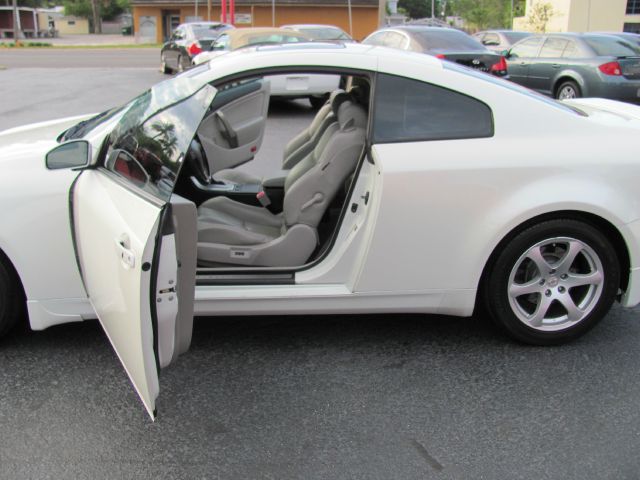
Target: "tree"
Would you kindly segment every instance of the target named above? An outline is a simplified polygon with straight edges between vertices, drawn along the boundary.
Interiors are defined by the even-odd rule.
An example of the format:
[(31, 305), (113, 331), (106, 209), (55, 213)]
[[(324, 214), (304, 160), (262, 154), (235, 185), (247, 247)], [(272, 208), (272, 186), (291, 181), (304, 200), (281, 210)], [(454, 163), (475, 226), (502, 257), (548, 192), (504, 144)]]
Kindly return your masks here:
[(546, 2), (537, 1), (531, 8), (528, 16), (527, 17), (527, 22), (534, 32), (541, 33), (545, 33), (548, 23), (553, 16), (554, 12), (552, 5)]
[[(399, 0), (398, 4), (398, 8), (404, 11), (409, 18), (415, 19), (431, 17), (431, 0)], [(442, 10), (443, 4), (448, 3), (443, 0), (435, 0), (435, 15), (436, 17), (440, 16)]]
[(510, 26), (510, 0), (456, 0), (452, 7), (454, 14), (463, 18), (467, 24), (476, 29), (481, 30), (493, 27), (501, 27)]

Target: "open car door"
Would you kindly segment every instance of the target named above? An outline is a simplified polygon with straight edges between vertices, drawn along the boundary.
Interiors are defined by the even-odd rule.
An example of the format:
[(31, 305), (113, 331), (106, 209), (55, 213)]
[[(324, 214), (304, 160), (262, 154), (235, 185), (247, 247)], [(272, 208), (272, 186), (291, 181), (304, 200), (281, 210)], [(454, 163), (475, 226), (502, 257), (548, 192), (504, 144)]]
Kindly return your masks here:
[(70, 196), (76, 253), (87, 293), (104, 329), (150, 416), (155, 419), (159, 390), (158, 371), (188, 349), (191, 340), (196, 262), (196, 209), (194, 204), (171, 194), (180, 168), (196, 130), (215, 94), (215, 89), (208, 86), (176, 101), (153, 89), (133, 102), (107, 140), (103, 156), (94, 167), (83, 171), (74, 183)]

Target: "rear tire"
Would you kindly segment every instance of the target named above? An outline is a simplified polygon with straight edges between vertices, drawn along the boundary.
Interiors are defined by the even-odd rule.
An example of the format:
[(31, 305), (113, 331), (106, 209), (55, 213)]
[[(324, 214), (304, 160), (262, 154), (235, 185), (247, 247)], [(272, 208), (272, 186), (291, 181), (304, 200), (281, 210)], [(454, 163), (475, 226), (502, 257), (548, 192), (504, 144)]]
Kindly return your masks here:
[(20, 282), (12, 267), (5, 262), (0, 253), (0, 338), (7, 334), (16, 324), (21, 317), (22, 319), (24, 312), (24, 296)]
[(533, 345), (554, 345), (574, 340), (595, 326), (608, 312), (618, 291), (620, 279), (620, 265), (614, 248), (605, 236), (590, 224), (572, 219), (555, 219), (538, 223), (520, 232), (497, 252), (495, 260), (487, 273), (483, 287), (485, 306), (497, 324), (516, 340)]
[(579, 87), (577, 83), (573, 81), (565, 81), (557, 88), (556, 93), (556, 98), (561, 100), (565, 99), (580, 98), (582, 95)]

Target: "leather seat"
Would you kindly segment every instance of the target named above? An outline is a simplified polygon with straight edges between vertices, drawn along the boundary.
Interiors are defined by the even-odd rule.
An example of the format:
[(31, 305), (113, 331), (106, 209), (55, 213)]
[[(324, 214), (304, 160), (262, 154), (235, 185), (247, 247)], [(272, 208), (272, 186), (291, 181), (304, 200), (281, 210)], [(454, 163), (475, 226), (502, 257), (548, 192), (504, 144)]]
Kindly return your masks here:
[[(337, 89), (331, 93), (329, 101), (319, 109), (310, 125), (291, 140), (287, 144), (284, 149), (283, 154), (282, 170), (289, 170), (305, 157), (313, 150), (328, 127), (337, 121), (336, 113), (340, 105), (351, 97), (343, 89)], [(233, 169), (224, 169), (215, 173), (213, 177), (214, 181), (229, 184), (262, 184), (262, 178), (241, 170)]]
[(337, 109), (337, 120), (326, 129), (314, 149), (310, 152), (291, 169), (285, 180), (283, 211), (275, 215), (265, 208), (243, 204), (224, 197), (215, 197), (203, 203), (198, 209), (198, 260), (203, 265), (295, 266), (304, 264), (316, 248), (318, 241), (317, 227), (322, 217), (339, 189), (354, 170), (361, 155), (365, 142), (367, 115), (362, 106), (346, 99)]

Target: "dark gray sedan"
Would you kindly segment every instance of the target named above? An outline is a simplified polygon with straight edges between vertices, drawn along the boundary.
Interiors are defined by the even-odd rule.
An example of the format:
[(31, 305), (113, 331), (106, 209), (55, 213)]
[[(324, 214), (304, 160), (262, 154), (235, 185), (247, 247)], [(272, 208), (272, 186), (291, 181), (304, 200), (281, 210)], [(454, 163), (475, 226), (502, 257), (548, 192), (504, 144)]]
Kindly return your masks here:
[(398, 26), (383, 28), (374, 32), (361, 42), (365, 44), (382, 46), (404, 50), (424, 53), (468, 67), (498, 76), (503, 77), (507, 75), (507, 65), (505, 60), (501, 55), (489, 50), (475, 39), (464, 32), (452, 28), (434, 27), (415, 25), (402, 25)]
[(507, 54), (508, 73), (511, 80), (524, 86), (559, 99), (582, 97), (600, 97), (640, 103), (640, 48), (618, 37), (604, 34), (590, 34), (565, 33), (560, 34), (535, 35), (518, 42)]

